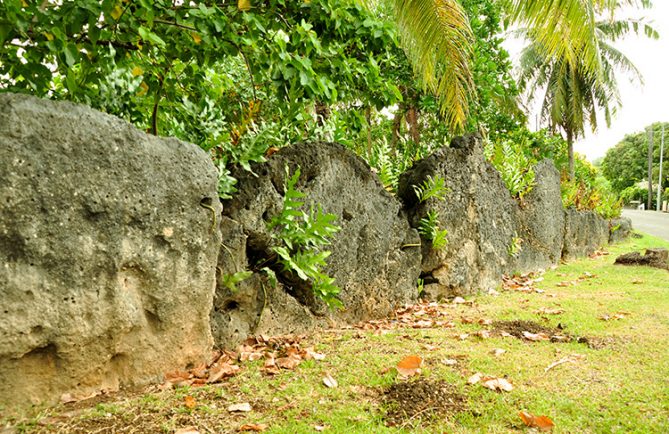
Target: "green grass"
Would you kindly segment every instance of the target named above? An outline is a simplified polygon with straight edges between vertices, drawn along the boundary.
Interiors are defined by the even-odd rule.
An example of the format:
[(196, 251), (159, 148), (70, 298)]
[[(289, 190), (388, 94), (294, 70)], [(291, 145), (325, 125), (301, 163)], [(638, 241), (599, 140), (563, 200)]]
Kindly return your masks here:
[[(669, 272), (653, 268), (613, 266), (614, 259), (619, 254), (648, 247), (668, 247), (669, 243), (647, 236), (609, 247), (609, 256), (580, 259), (546, 272), (543, 281), (536, 285), (545, 293), (502, 292), (499, 296), (475, 296), (473, 305), (450, 305), (444, 309), (456, 328), (402, 329), (388, 331), (330, 330), (308, 338), (318, 351), (327, 354), (325, 361), (305, 361), (297, 369), (269, 377), (260, 371), (261, 362), (246, 364), (239, 375), (220, 385), (111, 397), (108, 402), (81, 406), (75, 411), (65, 405), (48, 411), (17, 427), (26, 432), (84, 432), (107, 427), (110, 433), (125, 428), (129, 432), (173, 432), (176, 428), (191, 425), (203, 432), (235, 432), (244, 423), (266, 423), (268, 433), (313, 433), (318, 425), (333, 433), (393, 433), (397, 432), (502, 433), (529, 431), (517, 416), (520, 410), (550, 417), (556, 423), (555, 433), (669, 433)], [(400, 427), (388, 427), (384, 421), (383, 390), (399, 380), (393, 368), (401, 358), (415, 353), (425, 360), (420, 378), (431, 381), (445, 380), (468, 400), (462, 412), (438, 415), (429, 421), (418, 416)], [(569, 335), (587, 337), (598, 349), (582, 343), (529, 342), (507, 337), (457, 339), (458, 335), (491, 328), (483, 325), (461, 323), (461, 317), (507, 320), (523, 319), (554, 327), (561, 324)], [(515, 389), (507, 393), (494, 392), (477, 385), (467, 385), (467, 378), (477, 371), (510, 380)], [(231, 415), (226, 411), (228, 404), (249, 401), (255, 409), (249, 413)], [(584, 358), (544, 371), (551, 363), (575, 353)], [(565, 313), (543, 317), (534, 312), (542, 308), (562, 308)], [(340, 386), (330, 389), (321, 384), (326, 372), (336, 378)], [(198, 405), (189, 411), (182, 403), (186, 395), (195, 396)], [(596, 276), (562, 288), (559, 282), (574, 281), (587, 272)], [(601, 315), (625, 312), (624, 319), (603, 321)], [(489, 352), (497, 347), (507, 351), (498, 358)], [(460, 363), (447, 367), (441, 360), (456, 358)]]

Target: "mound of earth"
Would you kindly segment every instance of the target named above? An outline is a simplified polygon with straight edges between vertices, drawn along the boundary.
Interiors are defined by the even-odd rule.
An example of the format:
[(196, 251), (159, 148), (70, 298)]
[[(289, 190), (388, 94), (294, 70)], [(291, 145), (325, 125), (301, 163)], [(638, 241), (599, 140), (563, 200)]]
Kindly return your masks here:
[(384, 393), (383, 404), (387, 411), (385, 419), (388, 426), (403, 426), (414, 421), (451, 415), (463, 411), (466, 406), (466, 398), (457, 392), (455, 386), (443, 381), (431, 382), (423, 379), (415, 381), (404, 382), (391, 385)]

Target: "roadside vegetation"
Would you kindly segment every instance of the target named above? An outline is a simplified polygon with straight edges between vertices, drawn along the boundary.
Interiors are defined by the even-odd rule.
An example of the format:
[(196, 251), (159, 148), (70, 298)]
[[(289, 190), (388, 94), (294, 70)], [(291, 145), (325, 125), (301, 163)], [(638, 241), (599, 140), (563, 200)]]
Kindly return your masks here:
[(668, 271), (655, 268), (612, 265), (616, 255), (652, 247), (669, 247), (669, 243), (645, 235), (542, 273), (508, 277), (496, 291), (445, 303), (424, 303), (402, 309), (393, 317), (341, 329), (324, 330), (307, 337), (256, 337), (227, 357), (225, 375), (214, 383), (197, 385), (197, 372), (173, 374), (163, 386), (99, 397), (49, 409), (28, 420), (4, 419), (20, 432), (190, 432), (211, 433), (258, 431), (270, 433), (345, 432), (375, 433), (386, 432), (531, 432), (519, 414), (523, 411), (536, 418), (533, 423), (554, 423), (554, 432), (604, 433), (610, 432), (663, 433), (669, 431), (669, 415), (666, 379), (669, 374), (665, 345), (669, 337), (669, 299), (665, 296)]

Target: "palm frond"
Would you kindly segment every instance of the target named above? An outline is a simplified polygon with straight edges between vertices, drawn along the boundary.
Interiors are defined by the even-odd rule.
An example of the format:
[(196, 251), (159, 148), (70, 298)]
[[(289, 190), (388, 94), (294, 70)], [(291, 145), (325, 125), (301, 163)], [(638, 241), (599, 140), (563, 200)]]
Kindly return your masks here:
[(413, 68), (426, 88), (434, 92), (440, 101), (441, 112), (450, 127), (456, 130), (463, 128), (468, 113), (468, 101), (474, 90), (470, 67), (471, 61), (473, 38), (468, 19), (460, 4), (455, 0), (393, 0), (402, 45), (412, 62)]

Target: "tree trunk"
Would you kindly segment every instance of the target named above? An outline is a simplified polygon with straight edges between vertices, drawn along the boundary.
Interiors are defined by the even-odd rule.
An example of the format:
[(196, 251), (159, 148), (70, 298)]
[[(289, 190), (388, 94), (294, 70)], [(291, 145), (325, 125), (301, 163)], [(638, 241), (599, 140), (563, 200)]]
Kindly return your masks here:
[(567, 133), (568, 155), (568, 171), (569, 169), (568, 178), (570, 181), (574, 180), (575, 176), (574, 160), (573, 139), (573, 134), (571, 130), (567, 128)]
[(367, 125), (367, 157), (371, 159), (372, 153), (372, 131), (371, 110), (371, 106), (367, 106), (365, 109), (365, 117)]
[(406, 113), (407, 122), (409, 126), (409, 130), (413, 141), (417, 148), (419, 144), (420, 140), (420, 131), (418, 123), (418, 112), (416, 108), (412, 105), (408, 109)]
[(393, 119), (392, 128), (391, 151), (391, 155), (395, 156), (401, 130), (402, 119), (403, 119), (405, 108), (403, 104), (399, 104), (396, 112)]

